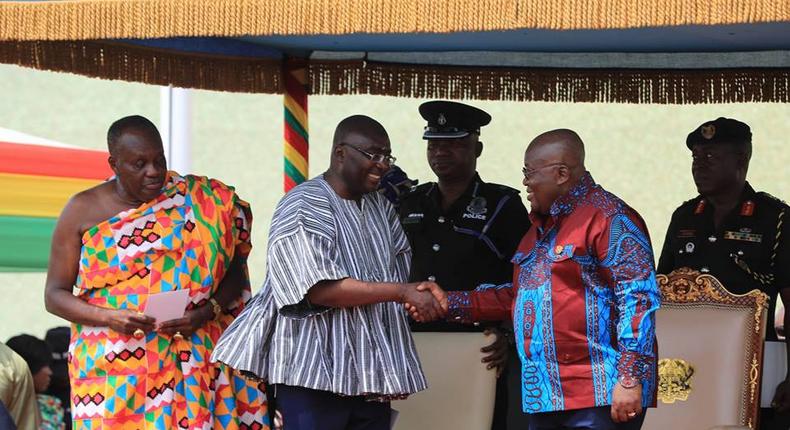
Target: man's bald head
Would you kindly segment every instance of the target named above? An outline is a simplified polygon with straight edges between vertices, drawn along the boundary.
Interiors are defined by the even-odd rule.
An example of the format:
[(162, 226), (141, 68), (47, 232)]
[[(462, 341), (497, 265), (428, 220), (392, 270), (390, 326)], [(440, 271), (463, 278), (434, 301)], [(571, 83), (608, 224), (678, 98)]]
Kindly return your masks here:
[(346, 137), (350, 134), (354, 133), (375, 140), (384, 140), (389, 141), (388, 134), (382, 125), (374, 119), (364, 115), (354, 115), (344, 119), (337, 125), (333, 139), (333, 148), (343, 143)]
[(527, 187), (528, 195), (532, 211), (544, 215), (549, 214), (552, 206), (557, 199), (568, 192), (583, 176), (586, 171), (584, 164), (585, 151), (582, 140), (574, 131), (566, 129), (557, 129), (540, 134), (528, 145), (524, 158), (524, 177), (523, 184)]
[(330, 183), (338, 195), (346, 199), (359, 200), (363, 194), (375, 191), (379, 184), (381, 177), (389, 170), (391, 159), (391, 147), (387, 132), (379, 122), (367, 116), (361, 115), (354, 115), (344, 119), (337, 125), (334, 135), (331, 153), (330, 166), (324, 176)]
[(584, 145), (579, 135), (571, 129), (556, 129), (541, 134), (534, 138), (528, 146), (526, 153), (540, 154), (540, 158), (552, 158), (554, 162), (561, 162), (572, 168), (577, 168), (581, 167), (583, 172), (585, 153)]

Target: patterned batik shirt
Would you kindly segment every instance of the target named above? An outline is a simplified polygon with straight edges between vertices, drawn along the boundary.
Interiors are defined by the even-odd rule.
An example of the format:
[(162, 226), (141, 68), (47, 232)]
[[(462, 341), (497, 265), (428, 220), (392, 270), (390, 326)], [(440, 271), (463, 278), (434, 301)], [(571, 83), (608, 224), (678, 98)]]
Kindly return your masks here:
[(655, 278), (653, 254), (646, 228), (640, 216), (622, 201), (595, 183), (587, 172), (577, 185), (553, 204), (547, 217), (531, 214), (532, 227), (523, 238), (513, 259), (514, 275), (512, 284), (480, 286), (475, 292), (450, 292), (450, 319), (462, 322), (506, 319), (512, 314), (517, 348), (522, 364), (522, 409), (527, 413), (558, 411), (610, 405), (612, 391), (620, 376), (634, 377), (642, 383), (643, 407), (654, 404), (656, 352), (654, 313), (660, 304), (660, 295)]
[(340, 198), (321, 176), (295, 187), (280, 202), (275, 210), (269, 235), (266, 278), (262, 289), (225, 333), (216, 347), (213, 360), (221, 361), (236, 369), (252, 373), (272, 384), (284, 384), (348, 395), (362, 395), (377, 399), (398, 398), (427, 388), (409, 328), (406, 312), (400, 304), (391, 302), (344, 308), (331, 308), (312, 305), (306, 299), (307, 290), (321, 281), (349, 278), (371, 282), (407, 282), (411, 253), (408, 242), (392, 205), (379, 193), (368, 193), (358, 202)]

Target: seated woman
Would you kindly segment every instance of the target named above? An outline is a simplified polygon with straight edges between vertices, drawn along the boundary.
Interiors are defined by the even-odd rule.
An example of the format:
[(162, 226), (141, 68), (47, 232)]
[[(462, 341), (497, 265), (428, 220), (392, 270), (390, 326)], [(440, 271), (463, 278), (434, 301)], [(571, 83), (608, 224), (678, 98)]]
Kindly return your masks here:
[(52, 352), (52, 360), (50, 367), (53, 373), (49, 387), (45, 393), (60, 399), (65, 411), (65, 415), (64, 420), (66, 429), (71, 429), (71, 411), (70, 404), (71, 400), (69, 379), (68, 372), (68, 350), (70, 339), (70, 328), (66, 326), (50, 328), (46, 333), (44, 340), (50, 348)]
[(52, 358), (52, 353), (46, 342), (31, 335), (23, 334), (11, 338), (5, 343), (26, 361), (33, 377), (37, 400), (41, 417), (41, 430), (65, 430), (64, 409), (59, 399), (45, 393), (50, 384), (52, 373), (50, 366)]

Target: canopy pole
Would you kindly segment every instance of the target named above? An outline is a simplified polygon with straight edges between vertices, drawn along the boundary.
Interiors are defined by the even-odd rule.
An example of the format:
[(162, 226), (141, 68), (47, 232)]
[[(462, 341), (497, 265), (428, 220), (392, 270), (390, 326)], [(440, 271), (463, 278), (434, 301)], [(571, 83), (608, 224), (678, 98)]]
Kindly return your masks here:
[(191, 107), (191, 93), (189, 89), (177, 88), (168, 86), (160, 88), (160, 132), (169, 169), (177, 172), (183, 175), (191, 173), (192, 152)]
[(308, 176), (308, 159), (309, 145), (308, 122), (308, 64), (306, 60), (298, 59), (288, 59), (283, 62), (284, 102), (284, 191), (287, 192), (297, 185), (305, 181)]

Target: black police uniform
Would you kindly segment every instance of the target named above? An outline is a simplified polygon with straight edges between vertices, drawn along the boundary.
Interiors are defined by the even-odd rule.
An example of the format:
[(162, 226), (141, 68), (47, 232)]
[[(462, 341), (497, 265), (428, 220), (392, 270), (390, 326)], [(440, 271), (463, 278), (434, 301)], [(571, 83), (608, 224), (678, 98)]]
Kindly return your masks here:
[[(426, 183), (415, 188), (401, 199), (399, 210), (402, 224), (412, 249), (410, 281), (434, 281), (447, 291), (471, 290), (484, 283), (502, 284), (512, 281), (513, 267), (510, 261), (521, 239), (530, 225), (527, 212), (517, 190), (503, 185), (484, 183), (476, 173), (474, 178), (463, 193), (446, 211), (442, 210), (442, 198), (438, 183)], [(422, 139), (462, 139), (473, 133), (480, 134), (480, 128), (490, 122), (491, 116), (483, 110), (465, 104), (446, 101), (432, 101), (421, 104), (418, 110), (427, 123)], [(476, 329), (453, 323), (436, 322), (412, 325), (414, 331), (470, 331)]]
[[(512, 281), (513, 267), (511, 259), (521, 239), (529, 227), (528, 214), (517, 190), (503, 185), (484, 183), (477, 174), (466, 190), (446, 211), (442, 211), (440, 190), (436, 183), (426, 183), (415, 188), (401, 200), (400, 211), (401, 221), (412, 248), (412, 263), (409, 281), (435, 281), (444, 289), (450, 291), (469, 291), (484, 283), (502, 284)], [(470, 327), (452, 323), (435, 322), (423, 324), (415, 324), (413, 328), (418, 331), (470, 331)]]
[[(471, 290), (484, 283), (504, 284), (512, 281), (513, 266), (510, 261), (521, 239), (530, 225), (527, 212), (517, 190), (506, 186), (486, 183), (477, 174), (464, 192), (447, 210), (442, 210), (442, 196), (437, 183), (427, 183), (414, 188), (401, 198), (399, 210), (402, 225), (408, 237), (412, 250), (410, 281), (436, 281), (444, 290)], [(459, 139), (480, 131), (480, 127), (490, 123), (491, 116), (479, 109), (458, 102), (434, 101), (420, 105), (420, 113), (427, 122), (423, 139)], [(511, 420), (523, 427), (525, 416), (520, 410), (520, 372), (509, 372), (507, 368), (517, 365), (518, 358), (510, 335), (509, 362), (502, 377), (498, 379), (492, 429), (504, 429)], [(468, 326), (449, 322), (438, 321), (430, 323), (412, 323), (412, 330), (441, 332), (482, 331), (483, 327)]]

